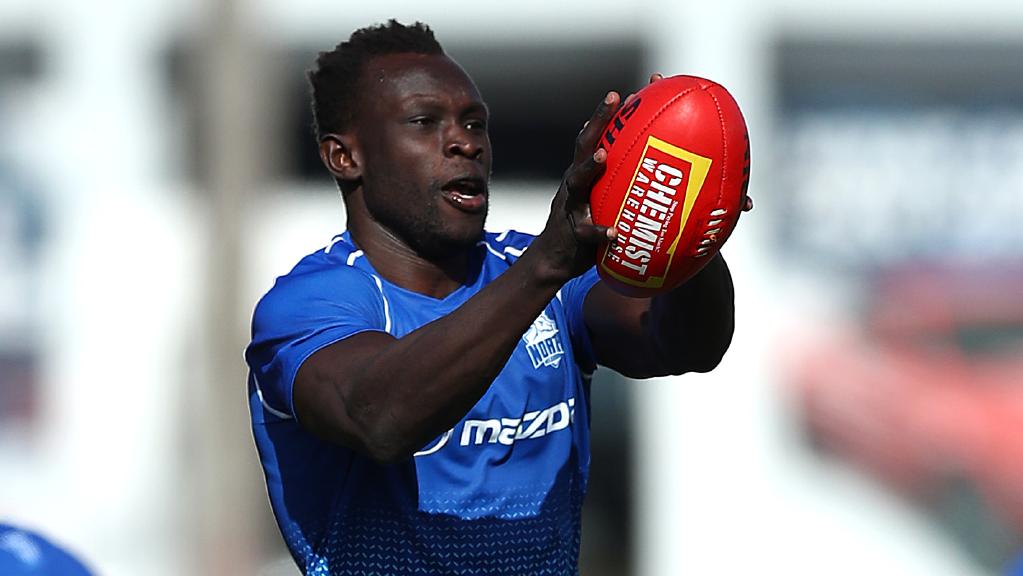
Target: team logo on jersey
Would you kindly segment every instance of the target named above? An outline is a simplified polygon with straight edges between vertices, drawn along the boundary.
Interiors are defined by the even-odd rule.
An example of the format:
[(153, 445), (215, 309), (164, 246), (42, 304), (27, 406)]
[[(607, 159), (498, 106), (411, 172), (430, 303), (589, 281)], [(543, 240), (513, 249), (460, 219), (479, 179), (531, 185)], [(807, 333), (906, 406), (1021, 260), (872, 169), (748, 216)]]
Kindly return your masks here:
[(563, 348), (557, 337), (558, 331), (556, 323), (543, 311), (537, 318), (522, 337), (534, 368), (538, 370), (539, 366), (558, 367), (564, 352)]

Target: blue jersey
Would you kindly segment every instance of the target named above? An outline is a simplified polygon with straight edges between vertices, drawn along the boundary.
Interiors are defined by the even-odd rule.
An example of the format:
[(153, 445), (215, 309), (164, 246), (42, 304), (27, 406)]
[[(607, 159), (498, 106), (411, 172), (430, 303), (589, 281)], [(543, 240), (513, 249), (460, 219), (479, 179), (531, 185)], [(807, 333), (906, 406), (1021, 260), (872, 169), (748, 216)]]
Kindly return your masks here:
[(394, 286), (378, 274), (347, 233), (337, 236), (329, 246), (304, 258), (290, 273), (280, 278), (255, 308), (252, 342), (246, 351), (253, 432), (265, 474), (269, 497), (285, 541), (303, 572), (316, 575), (397, 574), (577, 574), (581, 513), (589, 466), (589, 375), (595, 364), (583, 320), (582, 303), (597, 278), (594, 269), (566, 284), (522, 336), (506, 365), (481, 399), (460, 422), (404, 462), (385, 466), (349, 449), (314, 438), (296, 421), (292, 396), (294, 378), (301, 362), (323, 347), (363, 331), (384, 331), (398, 338), (451, 312), (501, 274), (520, 256), (534, 237), (516, 232), (487, 233), (474, 252), (473, 278), (444, 299), (437, 299)]

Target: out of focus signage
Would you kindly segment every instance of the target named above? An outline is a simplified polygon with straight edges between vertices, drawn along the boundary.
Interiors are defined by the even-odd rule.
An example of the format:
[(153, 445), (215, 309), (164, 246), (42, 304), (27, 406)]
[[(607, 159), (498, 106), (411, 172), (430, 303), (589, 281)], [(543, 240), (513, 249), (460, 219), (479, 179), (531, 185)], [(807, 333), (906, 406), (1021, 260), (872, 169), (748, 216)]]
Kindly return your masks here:
[(44, 201), (31, 171), (15, 152), (25, 135), (12, 126), (11, 118), (19, 118), (18, 105), (24, 103), (29, 88), (40, 75), (40, 52), (32, 42), (4, 39), (0, 44), (0, 272), (0, 397), (0, 448), (4, 447), (9, 439), (17, 440), (29, 436), (38, 415), (39, 392), (41, 312), (38, 297), (43, 287), (41, 258), (45, 216)]
[(890, 40), (806, 38), (780, 41), (776, 61), (778, 118), (776, 137), (763, 151), (772, 155), (772, 200), (768, 208), (779, 208), (781, 249), (791, 256), (812, 258), (826, 264), (854, 268), (898, 264), (908, 260), (964, 260), (1017, 258), (1023, 256), (1023, 103), (1023, 45), (977, 39)]
[(786, 118), (779, 143), (785, 160), (776, 164), (782, 172), (779, 184), (785, 196), (782, 236), (786, 248), (844, 264), (884, 264), (909, 259), (959, 259), (1023, 257), (1023, 134), (1023, 110), (1002, 109), (986, 110), (925, 109), (877, 110), (865, 109), (800, 111)]

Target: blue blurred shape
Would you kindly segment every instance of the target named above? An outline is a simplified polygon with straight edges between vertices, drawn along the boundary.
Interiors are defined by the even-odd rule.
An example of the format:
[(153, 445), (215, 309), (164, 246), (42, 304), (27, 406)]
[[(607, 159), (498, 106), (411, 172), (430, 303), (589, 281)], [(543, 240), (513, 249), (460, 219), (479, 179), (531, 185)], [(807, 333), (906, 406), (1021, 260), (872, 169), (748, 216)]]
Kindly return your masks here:
[(36, 533), (23, 529), (0, 523), (0, 574), (7, 576), (91, 576), (91, 572), (78, 560), (68, 552)]
[(1006, 576), (1023, 576), (1023, 552), (1020, 553), (1013, 562), (1009, 565), (1008, 569), (1005, 573)]

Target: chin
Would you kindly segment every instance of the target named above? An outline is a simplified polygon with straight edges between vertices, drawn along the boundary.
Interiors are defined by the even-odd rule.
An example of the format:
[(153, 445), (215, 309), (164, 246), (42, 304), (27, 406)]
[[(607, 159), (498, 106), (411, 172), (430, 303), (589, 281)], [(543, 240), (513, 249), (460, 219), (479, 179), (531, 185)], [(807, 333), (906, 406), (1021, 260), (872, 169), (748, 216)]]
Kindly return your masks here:
[(431, 259), (440, 259), (454, 256), (474, 249), (479, 241), (482, 239), (482, 230), (474, 235), (470, 235), (455, 237), (436, 237), (421, 246), (420, 254)]
[(413, 249), (423, 257), (431, 260), (444, 259), (454, 256), (461, 252), (472, 250), (483, 237), (483, 226), (481, 222), (480, 225), (470, 229), (454, 230), (447, 230), (432, 234), (420, 236), (412, 245)]

